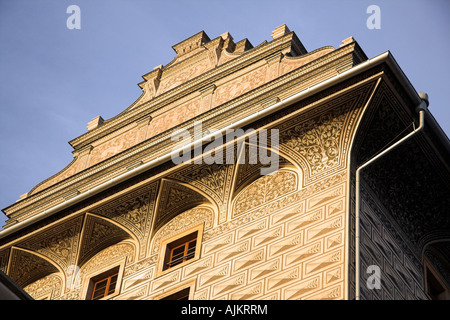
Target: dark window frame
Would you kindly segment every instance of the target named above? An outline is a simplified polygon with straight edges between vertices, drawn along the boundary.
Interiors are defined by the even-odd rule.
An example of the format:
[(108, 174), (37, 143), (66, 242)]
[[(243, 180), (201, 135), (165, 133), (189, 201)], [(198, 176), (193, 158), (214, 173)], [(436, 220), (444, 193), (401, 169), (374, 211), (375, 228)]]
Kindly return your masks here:
[[(87, 300), (100, 300), (106, 297), (108, 297), (116, 293), (119, 280), (120, 266), (115, 267), (110, 269), (95, 276), (90, 278), (89, 282), (89, 286), (87, 294)], [(98, 286), (106, 281), (106, 285), (99, 290)]]
[(159, 300), (189, 300), (190, 290), (192, 288), (188, 287), (174, 293), (164, 297)]
[(199, 232), (197, 230), (167, 244), (166, 247), (165, 256), (163, 264), (163, 271), (168, 270), (188, 261), (192, 260), (196, 257), (197, 249), (198, 238)]

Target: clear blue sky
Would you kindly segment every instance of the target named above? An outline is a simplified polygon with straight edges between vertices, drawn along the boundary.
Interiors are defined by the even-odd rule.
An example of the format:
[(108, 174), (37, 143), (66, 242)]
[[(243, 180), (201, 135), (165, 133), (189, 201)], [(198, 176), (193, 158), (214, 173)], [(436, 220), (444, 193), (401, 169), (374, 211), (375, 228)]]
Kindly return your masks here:
[[(137, 84), (142, 81), (141, 76), (161, 64), (165, 65), (173, 59), (174, 52), (171, 46), (204, 29), (211, 39), (229, 31), (236, 42), (247, 37), (254, 46), (265, 40), (271, 41), (271, 33), (277, 26), (285, 24), (298, 35), (308, 51), (329, 45), (339, 47), (343, 39), (353, 36), (370, 58), (388, 50), (392, 52), (395, 58), (417, 91), (427, 92), (430, 97), (430, 110), (446, 133), (450, 135), (450, 90), (447, 78), (450, 73), (449, 51), (450, 1), (446, 0), (370, 0), (310, 0), (274, 1), (258, 0), (220, 1), (216, 0), (162, 1), (134, 0), (0, 0), (0, 151), (0, 207), (5, 208), (41, 181), (63, 169), (73, 158), (68, 141), (84, 133), (88, 122), (99, 114), (107, 120), (132, 104), (141, 92)], [(81, 8), (81, 30), (70, 30), (66, 27), (67, 7), (74, 4)], [(367, 7), (373, 4), (381, 8), (381, 29), (368, 30), (366, 21), (370, 15), (366, 13)], [(5, 217), (0, 213), (0, 225), (4, 225)]]

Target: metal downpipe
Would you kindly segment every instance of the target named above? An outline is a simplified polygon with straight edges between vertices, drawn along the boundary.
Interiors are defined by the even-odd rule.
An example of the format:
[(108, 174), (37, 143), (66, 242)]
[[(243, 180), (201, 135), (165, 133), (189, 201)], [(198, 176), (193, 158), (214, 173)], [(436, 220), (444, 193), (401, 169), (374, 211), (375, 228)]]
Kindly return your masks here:
[(361, 170), (365, 168), (410, 138), (418, 133), (423, 130), (424, 126), (425, 118), (425, 113), (429, 104), (428, 97), (427, 93), (419, 93), (419, 95), (422, 100), (422, 102), (417, 106), (416, 110), (419, 114), (419, 127), (392, 145), (376, 155), (357, 168), (356, 172), (355, 189), (355, 200), (356, 206), (355, 211), (355, 299), (360, 300), (360, 228), (360, 211), (361, 207), (360, 194), (360, 176)]

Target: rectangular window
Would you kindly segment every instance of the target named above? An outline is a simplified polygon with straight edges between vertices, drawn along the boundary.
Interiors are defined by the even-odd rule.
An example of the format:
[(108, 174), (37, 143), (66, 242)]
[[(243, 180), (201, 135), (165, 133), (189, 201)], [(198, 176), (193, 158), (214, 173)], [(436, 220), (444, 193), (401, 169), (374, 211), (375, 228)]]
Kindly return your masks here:
[(196, 231), (179, 239), (167, 244), (166, 255), (163, 270), (169, 269), (184, 262), (194, 258), (195, 256), (197, 244), (197, 236), (198, 232)]
[(189, 287), (182, 290), (170, 295), (163, 298), (160, 300), (189, 300), (190, 289)]
[(167, 273), (172, 272), (178, 268), (182, 268), (186, 265), (200, 259), (203, 230), (203, 223), (182, 230), (176, 233), (172, 233), (172, 235), (162, 240), (160, 244), (161, 252), (158, 258), (156, 276), (160, 276)]
[(89, 288), (90, 286), (89, 293), (87, 299), (90, 300), (99, 300), (112, 294), (115, 293), (118, 279), (119, 271), (119, 266), (114, 268), (92, 278), (91, 277)]

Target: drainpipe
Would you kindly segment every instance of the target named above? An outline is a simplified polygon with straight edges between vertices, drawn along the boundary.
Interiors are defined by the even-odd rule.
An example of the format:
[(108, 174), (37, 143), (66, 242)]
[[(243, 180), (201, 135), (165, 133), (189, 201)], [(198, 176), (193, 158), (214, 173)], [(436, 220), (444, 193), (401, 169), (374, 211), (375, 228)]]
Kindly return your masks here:
[(355, 221), (355, 299), (360, 301), (360, 206), (361, 208), (360, 199), (360, 176), (361, 170), (365, 168), (413, 136), (423, 130), (424, 127), (425, 113), (429, 104), (428, 95), (425, 93), (420, 92), (419, 95), (422, 101), (417, 107), (415, 111), (419, 113), (419, 127), (386, 149), (376, 155), (357, 168), (356, 173), (356, 189), (355, 200), (356, 204)]

